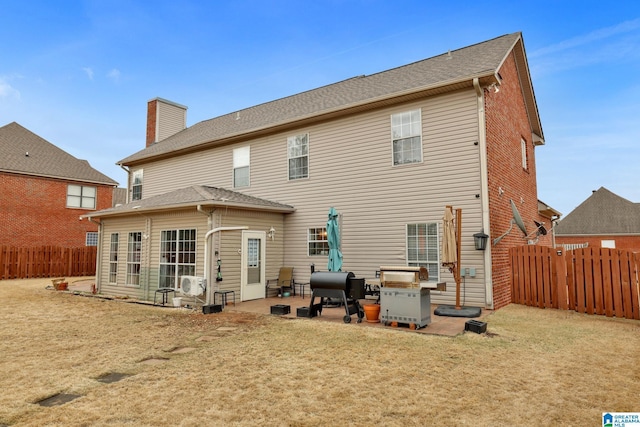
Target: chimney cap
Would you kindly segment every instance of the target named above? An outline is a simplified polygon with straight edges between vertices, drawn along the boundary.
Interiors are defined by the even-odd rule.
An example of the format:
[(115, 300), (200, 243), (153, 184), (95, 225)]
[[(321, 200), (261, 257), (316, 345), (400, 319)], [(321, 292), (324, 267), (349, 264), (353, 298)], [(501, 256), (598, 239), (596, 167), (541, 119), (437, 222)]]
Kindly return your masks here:
[(168, 100), (160, 97), (156, 97), (149, 100), (148, 103), (150, 103), (154, 101), (158, 101), (164, 103), (175, 106), (182, 109), (187, 110), (188, 108), (187, 106)]

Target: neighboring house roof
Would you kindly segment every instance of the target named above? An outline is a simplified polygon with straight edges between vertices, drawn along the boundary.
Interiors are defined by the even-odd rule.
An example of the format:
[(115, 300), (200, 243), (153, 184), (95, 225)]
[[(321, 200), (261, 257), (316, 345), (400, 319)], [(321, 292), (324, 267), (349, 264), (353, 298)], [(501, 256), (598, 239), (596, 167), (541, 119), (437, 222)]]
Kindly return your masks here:
[(118, 162), (122, 165), (131, 165), (147, 160), (166, 157), (181, 152), (188, 152), (231, 141), (237, 138), (277, 131), (293, 124), (299, 126), (319, 120), (324, 120), (342, 115), (413, 99), (423, 96), (472, 87), (475, 77), (482, 84), (501, 83), (498, 71), (511, 51), (515, 52), (526, 104), (533, 132), (538, 136), (536, 143), (543, 143), (543, 135), (532, 85), (520, 32), (502, 36), (494, 39), (386, 71), (366, 76), (360, 76), (245, 109), (195, 124)]
[(15, 122), (0, 127), (0, 172), (5, 172), (17, 174), (68, 180), (99, 184), (117, 185), (118, 183), (95, 169), (85, 160), (78, 159), (69, 154)]
[(557, 224), (555, 229), (556, 235), (600, 235), (623, 234), (640, 234), (640, 204), (629, 201), (613, 193), (602, 186)]
[(115, 207), (119, 205), (123, 205), (128, 202), (127, 201), (127, 195), (128, 191), (127, 188), (114, 188), (113, 192), (112, 203), (112, 207)]
[(140, 212), (173, 209), (180, 209), (199, 206), (206, 207), (226, 207), (244, 209), (288, 213), (296, 211), (292, 206), (255, 197), (218, 187), (195, 185), (190, 187), (135, 201), (116, 207), (86, 214), (85, 217), (99, 217), (125, 215), (130, 215), (135, 212)]

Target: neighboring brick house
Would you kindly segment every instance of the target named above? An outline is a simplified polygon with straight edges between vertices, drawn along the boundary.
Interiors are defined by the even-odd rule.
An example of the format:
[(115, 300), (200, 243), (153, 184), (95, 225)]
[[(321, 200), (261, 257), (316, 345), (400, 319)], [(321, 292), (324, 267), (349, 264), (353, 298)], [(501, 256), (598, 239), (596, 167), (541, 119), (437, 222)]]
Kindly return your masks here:
[[(462, 209), (461, 268), (464, 272), (462, 305), (498, 308), (511, 302), (508, 248), (525, 244), (551, 245), (551, 235), (536, 234), (536, 221), (549, 230), (558, 213), (537, 199), (535, 148), (545, 144), (521, 33), (514, 33), (369, 76), (360, 76), (186, 126), (186, 107), (157, 97), (148, 102), (146, 147), (118, 162), (129, 171), (130, 204), (89, 214), (101, 221), (102, 239), (96, 280), (101, 292), (152, 300), (158, 286), (177, 286), (181, 275), (205, 276), (211, 284), (219, 261), (224, 280), (213, 285), (236, 292), (240, 300), (265, 298), (264, 277), (274, 278), (282, 265), (293, 266), (296, 282), (308, 282), (311, 264), (326, 270), (326, 223), (329, 207), (335, 207), (341, 215), (343, 269), (371, 280), (381, 265), (422, 265), (429, 270), (430, 281), (449, 282), (448, 290), (431, 292), (433, 303), (454, 303), (455, 289), (452, 273), (439, 262), (444, 208), (448, 205)], [(511, 200), (525, 223), (526, 235), (516, 228), (509, 232), (513, 217)], [(475, 250), (474, 235), (482, 231), (490, 236), (486, 251)]]
[(17, 123), (13, 122), (0, 128), (0, 246), (29, 247), (47, 245), (69, 247), (78, 247), (97, 244), (97, 224), (80, 217), (86, 213), (111, 207), (116, 182), (90, 166), (87, 161), (77, 159)]
[(635, 203), (625, 199), (613, 193), (608, 189), (601, 187), (559, 222), (555, 228), (555, 240), (556, 246), (563, 246), (566, 250), (580, 247), (611, 248), (625, 249), (640, 253), (640, 203)]

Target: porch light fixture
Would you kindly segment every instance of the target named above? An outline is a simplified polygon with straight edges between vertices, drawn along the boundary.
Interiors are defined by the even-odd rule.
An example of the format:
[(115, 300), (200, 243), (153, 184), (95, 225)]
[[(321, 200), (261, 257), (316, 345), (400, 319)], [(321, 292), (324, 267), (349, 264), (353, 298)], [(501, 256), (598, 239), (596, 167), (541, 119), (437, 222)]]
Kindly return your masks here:
[(270, 227), (270, 228), (268, 232), (268, 237), (273, 241), (275, 239), (275, 235), (276, 231), (274, 227)]
[(475, 248), (476, 250), (480, 250), (484, 251), (486, 248), (487, 243), (489, 236), (484, 233), (485, 232), (481, 232), (473, 235)]

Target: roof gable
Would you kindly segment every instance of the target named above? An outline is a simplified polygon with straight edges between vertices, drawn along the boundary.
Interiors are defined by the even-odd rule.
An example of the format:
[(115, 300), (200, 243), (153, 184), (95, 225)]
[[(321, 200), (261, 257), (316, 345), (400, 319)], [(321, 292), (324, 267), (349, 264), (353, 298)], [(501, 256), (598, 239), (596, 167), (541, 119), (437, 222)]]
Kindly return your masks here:
[(18, 174), (70, 180), (91, 183), (113, 185), (118, 185), (115, 181), (93, 168), (86, 160), (77, 159), (14, 121), (0, 128), (0, 172), (6, 172)]
[(512, 33), (484, 42), (449, 52), (427, 59), (367, 76), (360, 76), (255, 106), (195, 124), (120, 161), (121, 165), (131, 165), (147, 160), (165, 157), (183, 151), (191, 151), (254, 134), (278, 130), (285, 126), (300, 125), (315, 120), (321, 120), (348, 113), (411, 99), (420, 96), (445, 92), (471, 86), (474, 78), (480, 79), (482, 84), (499, 83), (498, 70), (510, 52), (516, 47), (520, 74), (531, 119), (533, 130), (542, 137), (538, 114), (520, 33)]
[(597, 235), (620, 234), (640, 234), (640, 204), (629, 201), (613, 193), (602, 186), (557, 224), (555, 231), (557, 235)]

